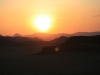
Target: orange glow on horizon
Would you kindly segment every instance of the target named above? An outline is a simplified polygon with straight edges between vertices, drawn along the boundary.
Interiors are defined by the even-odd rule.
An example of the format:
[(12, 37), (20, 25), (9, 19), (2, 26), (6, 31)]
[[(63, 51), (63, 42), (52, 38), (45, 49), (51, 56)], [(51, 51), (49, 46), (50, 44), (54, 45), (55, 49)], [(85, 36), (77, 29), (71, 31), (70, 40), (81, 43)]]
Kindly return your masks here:
[[(100, 0), (76, 0), (78, 1), (72, 0), (0, 0), (0, 34), (5, 35), (12, 35), (16, 33), (19, 33), (23, 35), (31, 34), (40, 32), (51, 33), (69, 33), (69, 34), (77, 32), (89, 32), (100, 31), (100, 10), (99, 6), (100, 4)], [(48, 16), (43, 16), (43, 15), (47, 15)]]

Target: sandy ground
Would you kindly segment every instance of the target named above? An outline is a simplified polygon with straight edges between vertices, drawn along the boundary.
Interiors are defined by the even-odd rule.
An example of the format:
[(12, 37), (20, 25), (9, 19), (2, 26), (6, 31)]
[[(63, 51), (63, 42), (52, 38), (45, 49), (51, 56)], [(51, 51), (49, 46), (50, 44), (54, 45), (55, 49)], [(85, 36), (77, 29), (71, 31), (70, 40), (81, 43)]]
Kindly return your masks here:
[(46, 55), (35, 55), (34, 53), (40, 52), (42, 47), (18, 47), (14, 48), (13, 46), (13, 48), (9, 47), (11, 48), (0, 49), (0, 75), (12, 75), (10, 74), (17, 75), (95, 75), (99, 73), (100, 73), (100, 54), (98, 53), (61, 53)]

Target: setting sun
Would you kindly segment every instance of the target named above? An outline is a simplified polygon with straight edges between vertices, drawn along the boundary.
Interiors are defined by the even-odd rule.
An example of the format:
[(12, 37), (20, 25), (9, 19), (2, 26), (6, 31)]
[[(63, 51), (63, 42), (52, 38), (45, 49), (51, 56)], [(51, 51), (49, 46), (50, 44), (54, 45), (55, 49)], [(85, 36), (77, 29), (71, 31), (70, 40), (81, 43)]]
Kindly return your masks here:
[(34, 24), (36, 27), (38, 29), (43, 32), (49, 29), (51, 25), (51, 17), (48, 15), (39, 15), (35, 17), (34, 20)]

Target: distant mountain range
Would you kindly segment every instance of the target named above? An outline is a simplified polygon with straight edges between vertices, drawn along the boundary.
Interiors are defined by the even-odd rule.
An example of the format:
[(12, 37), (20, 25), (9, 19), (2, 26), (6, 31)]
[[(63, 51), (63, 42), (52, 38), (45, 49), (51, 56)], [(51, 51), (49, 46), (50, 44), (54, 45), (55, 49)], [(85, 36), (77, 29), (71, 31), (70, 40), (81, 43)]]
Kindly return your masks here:
[(32, 38), (25, 37), (21, 37), (15, 36), (17, 37), (13, 36), (15, 37), (4, 36), (0, 36), (0, 46), (52, 46), (60, 44), (66, 41), (67, 39), (67, 37), (63, 36), (62, 36), (58, 38), (53, 39), (55, 40), (48, 41), (44, 41), (41, 39), (36, 37)]
[(25, 37), (32, 38), (37, 37), (43, 40), (48, 41), (52, 40), (59, 37), (63, 36), (67, 37), (72, 36), (91, 36), (100, 35), (100, 32), (77, 32), (72, 34), (62, 33), (55, 34), (47, 33), (36, 33), (28, 35), (22, 35), (18, 33), (14, 34), (13, 37)]
[(42, 45), (43, 44), (44, 46), (45, 41), (44, 41), (40, 39), (35, 37), (35, 38), (21, 37), (14, 37), (4, 36), (0, 36), (0, 46), (35, 46)]
[(29, 35), (25, 35), (25, 37), (31, 37), (29, 38), (37, 37), (42, 39), (43, 40), (49, 41), (62, 36), (67, 36), (65, 37), (74, 36), (91, 36), (100, 35), (100, 32), (79, 32), (71, 34), (63, 33), (54, 34), (46, 33), (36, 33)]
[[(42, 51), (39, 53), (37, 54), (49, 54), (53, 53), (66, 52), (100, 52), (100, 36), (98, 31), (98, 33), (96, 32), (92, 33), (86, 33), (90, 35), (84, 36), (87, 34), (83, 33), (83, 35), (79, 35), (82, 33), (78, 33), (78, 35), (76, 35), (76, 34), (69, 37), (63, 36), (61, 36), (50, 41), (45, 41), (37, 37), (31, 38), (33, 37), (29, 38), (30, 37), (15, 36), (17, 37), (13, 36), (14, 37), (4, 36), (0, 35), (0, 47), (13, 46), (40, 46), (44, 47)], [(47, 35), (49, 35), (48, 33)], [(94, 35), (96, 36), (93, 36)]]
[(17, 33), (12, 36), (14, 37), (22, 37), (22, 35), (18, 33)]
[(7, 46), (11, 45), (12, 46), (13, 45), (18, 46), (16, 45), (25, 46), (35, 46), (39, 45), (46, 46), (51, 46), (58, 45), (64, 43), (68, 38), (69, 40), (70, 36), (89, 36), (100, 35), (100, 32), (76, 32), (78, 33), (70, 34), (63, 34), (65, 33), (58, 34), (54, 34), (40, 33), (34, 33), (36, 34), (22, 36), (22, 35), (17, 33), (11, 37), (12, 36), (4, 36), (0, 35), (0, 45), (5, 46), (6, 45)]

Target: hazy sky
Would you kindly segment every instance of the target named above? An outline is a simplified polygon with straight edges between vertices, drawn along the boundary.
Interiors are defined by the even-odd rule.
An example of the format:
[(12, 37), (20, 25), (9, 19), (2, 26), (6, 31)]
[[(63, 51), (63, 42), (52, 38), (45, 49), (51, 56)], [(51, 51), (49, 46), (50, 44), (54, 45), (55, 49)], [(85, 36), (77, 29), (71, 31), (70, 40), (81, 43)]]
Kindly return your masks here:
[(30, 34), (39, 32), (34, 26), (32, 22), (33, 22), (33, 19), (36, 14), (47, 14), (51, 15), (53, 19), (52, 26), (47, 32), (50, 33), (72, 33), (81, 31), (83, 32), (87, 32), (100, 31), (100, 0), (0, 0), (0, 34), (5, 35), (12, 35), (16, 33), (19, 33), (24, 35), (26, 34)]

